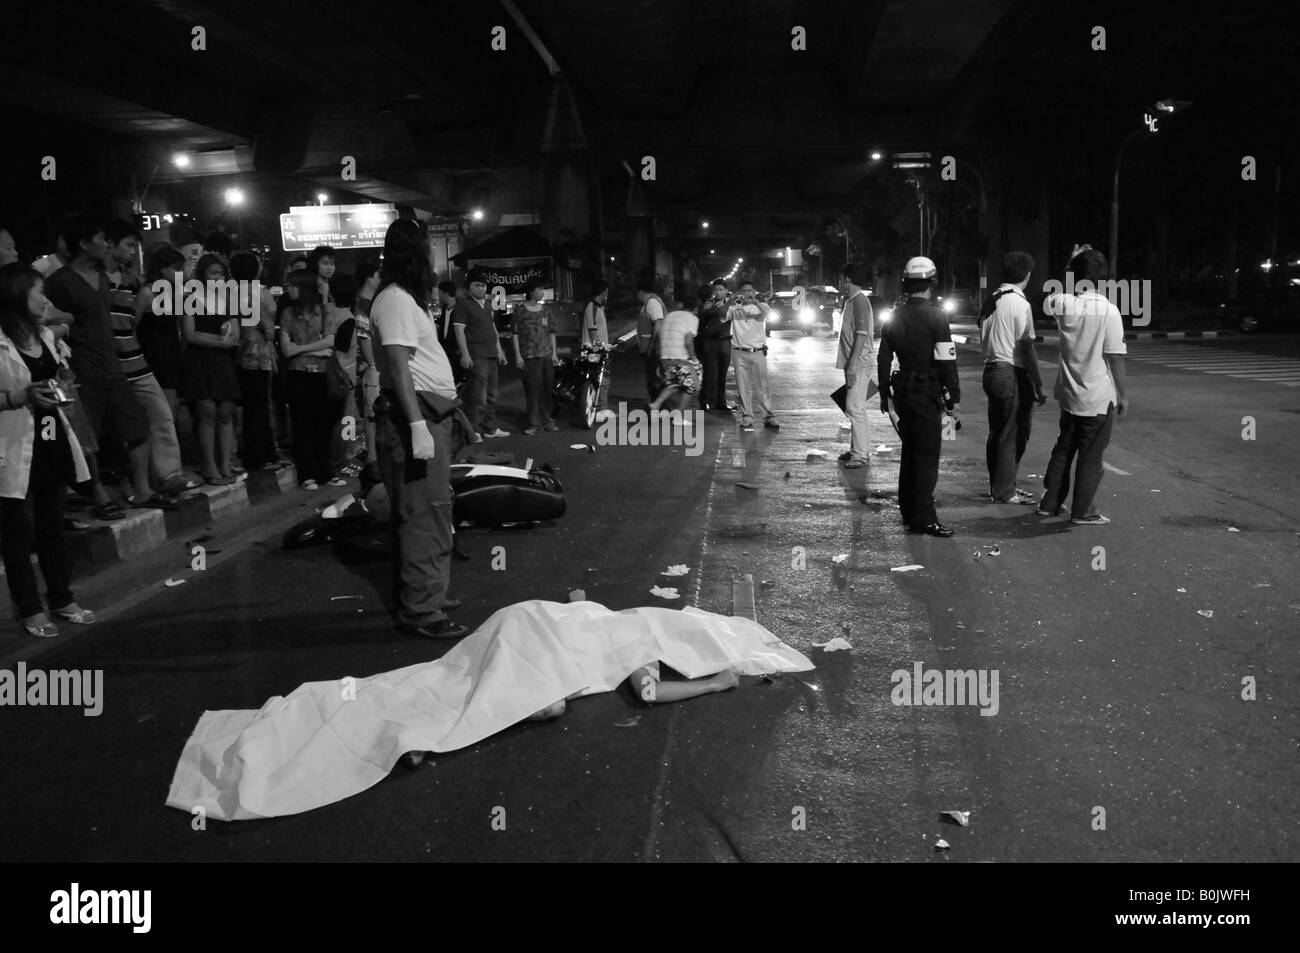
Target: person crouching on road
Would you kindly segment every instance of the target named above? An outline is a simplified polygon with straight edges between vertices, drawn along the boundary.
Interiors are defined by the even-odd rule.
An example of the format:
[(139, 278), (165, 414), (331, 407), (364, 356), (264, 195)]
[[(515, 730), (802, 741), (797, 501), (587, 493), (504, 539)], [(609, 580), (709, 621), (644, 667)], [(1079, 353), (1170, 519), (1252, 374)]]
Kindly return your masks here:
[[(901, 438), (898, 499), (902, 518), (910, 532), (948, 538), (954, 531), (938, 522), (933, 495), (937, 480), (942, 437), (941, 431), (946, 389), (948, 410), (959, 410), (960, 392), (955, 350), (946, 316), (930, 302), (938, 273), (932, 261), (924, 256), (909, 259), (903, 271), (902, 290), (908, 301), (897, 308), (882, 332), (877, 365), (881, 388), (881, 411), (889, 415)], [(891, 376), (889, 371), (896, 354), (901, 370)]]
[(985, 361), (982, 385), (988, 400), (989, 433), (986, 445), (986, 463), (989, 475), (990, 501), (996, 503), (1034, 504), (1038, 501), (1034, 493), (1016, 487), (1017, 470), (1030, 436), (1034, 404), (1045, 403), (1035, 349), (1032, 311), (1024, 292), (1033, 268), (1033, 258), (1025, 252), (1011, 252), (1003, 257), (1002, 283), (982, 309), (986, 314), (980, 323), (981, 343)]
[(0, 543), (9, 591), (24, 629), (37, 638), (57, 636), (59, 632), (44, 611), (31, 558), (33, 549), (38, 556), (52, 614), (80, 625), (95, 622), (93, 613), (78, 606), (73, 598), (63, 533), (67, 485), (90, 480), (89, 466), (54, 389), (62, 371), (68, 374), (62, 348), (48, 328), (41, 327), (38, 316), (47, 309), (40, 272), (16, 262), (0, 267)]
[(525, 283), (524, 292), (525, 300), (517, 306), (512, 317), (512, 338), (516, 366), (522, 371), (527, 405), (525, 435), (536, 435), (540, 430), (557, 431), (558, 427), (552, 417), (552, 391), (555, 367), (559, 362), (556, 346), (556, 322), (551, 310), (543, 303), (544, 285), (540, 280), (531, 279)]
[(842, 270), (842, 282), (847, 295), (844, 306), (836, 368), (844, 370), (846, 387), (845, 411), (851, 422), (850, 450), (841, 459), (846, 468), (861, 468), (868, 465), (871, 446), (869, 436), (869, 402), (871, 385), (877, 383), (874, 344), (874, 317), (868, 295), (863, 286), (865, 279), (862, 265), (848, 264)]
[(739, 412), (743, 429), (752, 431), (755, 419), (763, 418), (765, 428), (780, 429), (772, 410), (769, 390), (767, 358), (767, 308), (758, 302), (755, 288), (752, 282), (746, 281), (739, 286), (739, 301), (729, 309), (732, 343), (732, 361), (736, 372)]
[(458, 404), (452, 370), (428, 310), (433, 280), (424, 228), (414, 220), (400, 219), (389, 225), (385, 239), (381, 287), (371, 306), (372, 333), (381, 350), (381, 393), (375, 403), (377, 448), (381, 472), (389, 496), (394, 547), (394, 586), (398, 627), (405, 633), (433, 638), (459, 638), (469, 631), (448, 618), (445, 611), (459, 604), (448, 597), (453, 539), (453, 512), (450, 479), (453, 415)]
[(688, 401), (690, 396), (699, 393), (702, 374), (700, 362), (695, 355), (695, 341), (699, 326), (699, 319), (695, 312), (699, 301), (692, 292), (683, 292), (682, 309), (670, 311), (661, 323), (659, 336), (660, 348), (659, 376), (665, 385), (650, 406), (654, 410), (660, 410), (666, 402), (671, 404), (670, 409), (679, 409)]

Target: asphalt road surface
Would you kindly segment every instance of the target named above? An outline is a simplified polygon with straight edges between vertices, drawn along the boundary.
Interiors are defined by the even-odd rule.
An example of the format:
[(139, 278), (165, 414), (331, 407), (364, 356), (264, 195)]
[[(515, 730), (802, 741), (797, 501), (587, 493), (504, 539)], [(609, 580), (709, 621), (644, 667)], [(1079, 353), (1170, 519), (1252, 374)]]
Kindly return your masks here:
[[(1297, 689), (1300, 525), (1295, 516), (1300, 443), (1300, 340), (1278, 339), (1136, 343), (1128, 366), (1133, 412), (1116, 425), (1098, 503), (1110, 526), (1078, 528), (1023, 507), (985, 503), (984, 410), (978, 349), (960, 345), (964, 428), (944, 444), (937, 504), (958, 535), (946, 541), (904, 534), (894, 503), (898, 441), (884, 416), (874, 418), (871, 466), (846, 472), (834, 464), (848, 437), (825, 395), (838, 384), (831, 338), (774, 338), (770, 378), (783, 429), (742, 435), (729, 420), (708, 416), (702, 455), (671, 447), (598, 447), (595, 454), (568, 448), (591, 437), (571, 430), (501, 442), (520, 455), (556, 465), (570, 508), (554, 525), (461, 534), (471, 561), (454, 563), (453, 593), (465, 601), (456, 616), (473, 627), (503, 605), (530, 598), (565, 600), (573, 587), (614, 609), (661, 603), (650, 587), (677, 584), (684, 604), (731, 613), (734, 580), (753, 574), (759, 621), (817, 662), (816, 671), (648, 710), (624, 692), (577, 700), (557, 723), (524, 725), (391, 778), (350, 800), (294, 817), (191, 828), (191, 817), (163, 803), (183, 743), (204, 709), (252, 708), (307, 681), (371, 674), (438, 657), (447, 647), (397, 633), (387, 616), (388, 568), (382, 556), (330, 548), (283, 552), (278, 535), (326, 495), (300, 493), (212, 533), (210, 568), (195, 574), (180, 543), (81, 586), (78, 600), (107, 612), (103, 622), (48, 642), (20, 641), (0, 665), (104, 670), (103, 714), (56, 708), (0, 708), (0, 850), (6, 860), (112, 861), (409, 860), (809, 861), (1269, 861), (1300, 859)], [(895, 705), (891, 672), (921, 668), (998, 673), (997, 704)], [(1055, 433), (1056, 408), (1039, 409), (1020, 484), (1038, 489)], [(640, 397), (635, 359), (621, 359), (613, 397)], [(1038, 351), (1049, 387), (1058, 355), (1048, 341)], [(941, 822), (946, 810), (971, 811), (968, 828)], [(669, 581), (659, 574), (675, 562), (690, 566), (689, 576)], [(839, 636), (853, 648), (831, 654), (813, 646)], [(490, 570), (492, 547), (505, 546), (506, 570)], [(496, 807), (505, 807), (506, 830), (492, 829)]]

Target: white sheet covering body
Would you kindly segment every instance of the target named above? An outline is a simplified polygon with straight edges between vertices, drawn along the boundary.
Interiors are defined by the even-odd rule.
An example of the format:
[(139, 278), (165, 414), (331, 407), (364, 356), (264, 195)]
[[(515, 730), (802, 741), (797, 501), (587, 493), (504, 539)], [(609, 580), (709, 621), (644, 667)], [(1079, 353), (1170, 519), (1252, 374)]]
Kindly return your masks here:
[(403, 753), (411, 750), (445, 752), (468, 746), (523, 720), (561, 699), (613, 690), (638, 667), (662, 661), (691, 679), (731, 669), (746, 676), (812, 670), (815, 665), (754, 621), (696, 610), (644, 607), (614, 612), (595, 602), (560, 603), (537, 600), (505, 606), (438, 660), (354, 680), (350, 694), (341, 680), (303, 684), (286, 697), (274, 696), (259, 710), (206, 711), (183, 749), (166, 803), (187, 812), (201, 806), (209, 818), (234, 820), (291, 815), (333, 803), (366, 790), (387, 776)]

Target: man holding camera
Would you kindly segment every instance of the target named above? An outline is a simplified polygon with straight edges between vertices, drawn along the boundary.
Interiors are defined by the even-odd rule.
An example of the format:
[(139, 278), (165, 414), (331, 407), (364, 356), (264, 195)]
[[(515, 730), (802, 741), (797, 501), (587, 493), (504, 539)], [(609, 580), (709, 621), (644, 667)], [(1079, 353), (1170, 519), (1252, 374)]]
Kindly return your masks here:
[(754, 430), (754, 419), (762, 417), (765, 427), (775, 430), (781, 429), (771, 409), (768, 379), (766, 335), (767, 308), (758, 302), (756, 291), (752, 281), (741, 282), (738, 301), (730, 309), (732, 361), (736, 371), (739, 411), (743, 430)]

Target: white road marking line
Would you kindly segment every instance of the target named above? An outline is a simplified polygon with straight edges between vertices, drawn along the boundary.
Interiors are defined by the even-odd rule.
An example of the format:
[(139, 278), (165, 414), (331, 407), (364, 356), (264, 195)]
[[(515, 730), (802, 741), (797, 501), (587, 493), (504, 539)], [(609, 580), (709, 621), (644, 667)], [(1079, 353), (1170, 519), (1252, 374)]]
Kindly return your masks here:
[(1127, 476), (1132, 475), (1128, 472), (1113, 466), (1109, 463), (1103, 461), (1103, 466), (1105, 470), (1112, 472), (1118, 475)]

